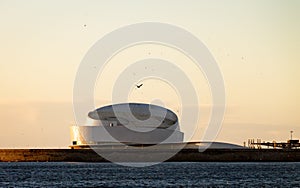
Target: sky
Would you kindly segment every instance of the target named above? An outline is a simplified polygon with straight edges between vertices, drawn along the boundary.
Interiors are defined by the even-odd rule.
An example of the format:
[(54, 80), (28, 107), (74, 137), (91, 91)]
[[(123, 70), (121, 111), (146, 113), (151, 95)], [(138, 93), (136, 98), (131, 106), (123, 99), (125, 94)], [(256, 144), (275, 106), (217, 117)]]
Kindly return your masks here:
[[(0, 142), (0, 148), (64, 148), (71, 144), (69, 127), (75, 122), (73, 111), (73, 87), (77, 70), (84, 56), (93, 45), (106, 34), (126, 25), (147, 22), (158, 22), (172, 24), (187, 30), (204, 43), (214, 57), (222, 73), (226, 92), (226, 110), (222, 127), (216, 140), (234, 143), (242, 145), (249, 138), (258, 138), (268, 141), (286, 141), (290, 136), (290, 131), (294, 130), (294, 138), (300, 138), (300, 89), (299, 85), (300, 77), (298, 70), (300, 70), (300, 21), (300, 1), (262, 0), (241, 1), (233, 0), (222, 1), (218, 0), (204, 1), (89, 1), (30, 1), (0, 0)], [(132, 61), (148, 55), (166, 59), (178, 64), (189, 61), (185, 56), (170, 47), (144, 44), (127, 49), (113, 58), (102, 78), (100, 77), (95, 88), (95, 101), (97, 107), (109, 104), (109, 92), (114, 81), (120, 73), (120, 66), (115, 64), (121, 61), (126, 68)], [(142, 90), (131, 90), (128, 101), (149, 102), (155, 98), (162, 100), (169, 109), (180, 111), (178, 97), (172, 88), (165, 83), (155, 80), (144, 80), (145, 86)], [(208, 86), (201, 72), (195, 72), (192, 65), (182, 67), (189, 74), (201, 101), (202, 114), (199, 124), (199, 128), (193, 137), (194, 140), (199, 140), (203, 131), (200, 126), (207, 124), (211, 102)], [(191, 130), (183, 124), (181, 129), (187, 132)], [(105, 74), (113, 75), (110, 79)]]

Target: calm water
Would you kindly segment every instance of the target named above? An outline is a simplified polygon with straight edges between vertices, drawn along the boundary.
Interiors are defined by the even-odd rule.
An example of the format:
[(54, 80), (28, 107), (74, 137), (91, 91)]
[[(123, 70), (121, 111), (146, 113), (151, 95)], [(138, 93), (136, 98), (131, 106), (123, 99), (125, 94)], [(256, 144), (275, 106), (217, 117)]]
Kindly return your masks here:
[(300, 163), (206, 163), (164, 163), (149, 167), (139, 168), (125, 167), (109, 163), (0, 163), (0, 187), (97, 187), (101, 186), (108, 187), (139, 187), (143, 186), (154, 187), (168, 187), (172, 186), (179, 187), (268, 187), (300, 187)]

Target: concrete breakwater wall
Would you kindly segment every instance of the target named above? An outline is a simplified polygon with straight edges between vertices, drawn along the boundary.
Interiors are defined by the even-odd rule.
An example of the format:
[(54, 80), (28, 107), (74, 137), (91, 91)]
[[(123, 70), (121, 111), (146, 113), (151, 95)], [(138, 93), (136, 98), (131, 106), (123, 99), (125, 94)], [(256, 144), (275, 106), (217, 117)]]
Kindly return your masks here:
[[(167, 161), (173, 162), (199, 162), (203, 161), (210, 162), (244, 162), (275, 161), (300, 162), (300, 150), (291, 150), (269, 149), (208, 149), (204, 152), (200, 152), (196, 149), (183, 149)], [(88, 149), (0, 149), (0, 162), (16, 162), (14, 161), (23, 162), (71, 162), (108, 162), (104, 158), (97, 154), (94, 150)], [(156, 161), (162, 154), (167, 154), (173, 151), (169, 150), (157, 150), (153, 151), (137, 149), (138, 150), (111, 150), (101, 151), (108, 155), (118, 152), (122, 152), (122, 155), (135, 156), (141, 157), (136, 161), (143, 162), (143, 155), (149, 155), (153, 156), (152, 161)], [(115, 160), (121, 162), (130, 162), (123, 160), (127, 157), (123, 157)]]

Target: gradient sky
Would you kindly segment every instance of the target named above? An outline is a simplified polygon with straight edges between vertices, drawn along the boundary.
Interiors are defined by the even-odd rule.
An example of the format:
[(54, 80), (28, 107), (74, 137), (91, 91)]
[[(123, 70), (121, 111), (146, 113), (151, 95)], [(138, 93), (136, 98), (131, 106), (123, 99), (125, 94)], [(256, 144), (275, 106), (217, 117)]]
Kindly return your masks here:
[[(241, 144), (249, 138), (260, 138), (267, 141), (284, 141), (288, 139), (290, 130), (294, 130), (294, 138), (300, 138), (300, 73), (300, 35), (300, 1), (265, 0), (232, 1), (172, 1), (62, 1), (28, 1), (0, 0), (0, 121), (0, 148), (47, 147), (66, 147), (70, 144), (69, 127), (74, 121), (72, 101), (73, 85), (77, 69), (84, 55), (93, 44), (107, 33), (126, 25), (143, 22), (161, 22), (176, 25), (187, 30), (196, 36), (204, 43), (214, 56), (223, 75), (226, 89), (227, 106), (223, 124), (217, 140)], [(145, 101), (150, 97), (157, 96), (162, 88), (171, 93), (169, 88), (161, 84), (147, 98), (133, 92), (130, 96), (130, 100)], [(99, 95), (95, 97), (99, 106), (106, 104), (108, 99)], [(170, 104), (170, 108), (175, 109), (177, 105), (175, 95), (165, 104)], [(174, 58), (177, 54), (169, 52), (167, 58)], [(156, 47), (146, 46), (155, 54)], [(196, 87), (199, 92), (206, 89), (199, 85)], [(209, 106), (209, 100), (205, 96), (204, 105)], [(198, 83), (196, 73), (194, 73), (194, 82)], [(193, 139), (198, 139), (200, 132)], [(144, 55), (140, 51), (137, 55)], [(96, 89), (95, 93), (102, 91)]]

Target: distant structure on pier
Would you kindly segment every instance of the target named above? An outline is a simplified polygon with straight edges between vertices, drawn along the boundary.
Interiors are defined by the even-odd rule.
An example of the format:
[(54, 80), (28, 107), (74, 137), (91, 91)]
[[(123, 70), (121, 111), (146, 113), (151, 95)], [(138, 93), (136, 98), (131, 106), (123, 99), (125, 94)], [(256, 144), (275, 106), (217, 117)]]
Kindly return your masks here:
[(293, 139), (293, 131), (290, 131), (291, 135), (291, 138), (285, 142), (275, 142), (277, 141), (269, 142), (261, 142), (261, 139), (257, 139), (255, 143), (255, 139), (248, 139), (248, 147), (253, 149), (255, 148), (260, 149), (263, 147), (261, 146), (266, 146), (268, 148), (273, 147), (271, 148), (277, 149), (275, 148), (288, 149), (298, 149), (300, 148), (300, 144), (298, 139)]

